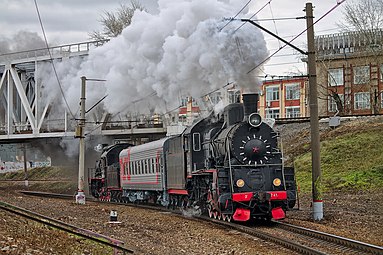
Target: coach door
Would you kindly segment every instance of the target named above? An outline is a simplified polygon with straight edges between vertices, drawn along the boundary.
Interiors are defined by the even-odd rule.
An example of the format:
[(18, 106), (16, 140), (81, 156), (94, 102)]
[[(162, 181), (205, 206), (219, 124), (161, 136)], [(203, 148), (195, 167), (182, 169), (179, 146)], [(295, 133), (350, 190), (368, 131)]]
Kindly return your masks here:
[(168, 146), (166, 155), (167, 171), (167, 185), (168, 189), (185, 189), (185, 184), (186, 175), (185, 164), (184, 153), (182, 145), (182, 136), (178, 136), (168, 139)]

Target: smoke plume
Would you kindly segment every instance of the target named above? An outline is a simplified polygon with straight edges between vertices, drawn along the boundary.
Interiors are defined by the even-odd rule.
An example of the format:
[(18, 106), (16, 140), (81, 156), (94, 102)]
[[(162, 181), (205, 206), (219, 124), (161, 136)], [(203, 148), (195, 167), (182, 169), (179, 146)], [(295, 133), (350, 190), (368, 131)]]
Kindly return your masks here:
[(46, 47), (45, 43), (44, 42), (40, 36), (35, 32), (23, 31), (18, 31), (12, 38), (4, 37), (5, 36), (0, 36), (0, 53), (6, 53), (23, 51), (25, 50), (38, 49)]
[[(159, 0), (159, 12), (155, 14), (139, 11), (135, 13), (130, 26), (123, 30), (122, 34), (103, 46), (90, 51), (88, 57), (81, 64), (79, 68), (71, 68), (65, 67), (65, 62), (57, 63), (58, 72), (64, 74), (61, 78), (66, 97), (74, 112), (78, 109), (80, 95), (80, 76), (96, 79), (105, 79), (107, 82), (87, 82), (87, 106), (92, 105), (104, 96), (108, 95), (104, 102), (104, 106), (108, 112), (113, 114), (123, 111), (128, 111), (134, 108), (147, 112), (153, 109), (157, 112), (163, 112), (181, 104), (178, 100), (180, 95), (189, 95), (198, 98), (207, 93), (222, 87), (229, 82), (234, 82), (241, 87), (247, 90), (253, 90), (260, 84), (255, 77), (258, 71), (247, 74), (249, 70), (265, 59), (268, 54), (263, 36), (259, 30), (250, 25), (245, 25), (241, 29), (235, 30), (243, 23), (238, 21), (230, 21), (224, 19), (232, 16), (248, 2), (244, 0), (197, 0), (189, 1), (167, 0)], [(57, 84), (53, 81), (43, 81), (46, 85), (47, 92), (57, 88)], [(250, 16), (245, 9), (238, 17)], [(52, 76), (42, 75), (43, 79)]]

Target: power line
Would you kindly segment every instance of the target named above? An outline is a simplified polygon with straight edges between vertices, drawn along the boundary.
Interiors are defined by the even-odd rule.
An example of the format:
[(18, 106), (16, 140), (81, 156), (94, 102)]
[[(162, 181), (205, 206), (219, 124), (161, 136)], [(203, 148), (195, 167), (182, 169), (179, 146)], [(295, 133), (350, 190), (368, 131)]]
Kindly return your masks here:
[[(302, 17), (286, 17), (282, 18), (272, 18), (258, 19), (253, 20), (255, 21), (273, 21), (288, 20), (293, 20), (302, 19)], [(272, 15), (273, 17), (273, 14)]]
[[(141, 98), (139, 98), (133, 101), (125, 107), (123, 108), (126, 108), (132, 105), (150, 97), (157, 95), (157, 94), (156, 90), (148, 95)], [(84, 135), (88, 135), (94, 132), (95, 131), (105, 123), (113, 123), (113, 121), (107, 121), (103, 122), (97, 122), (102, 124), (100, 124)], [(118, 111), (118, 112), (111, 116), (110, 118), (112, 118), (121, 113), (121, 111)], [(100, 101), (104, 99), (106, 96), (104, 98), (100, 100)]]
[[(265, 5), (260, 8), (257, 12), (252, 15), (249, 19), (252, 19), (254, 17), (261, 11), (269, 4), (270, 4), (272, 0), (269, 0)], [(238, 28), (233, 31), (233, 34), (245, 25), (247, 23), (242, 23), (244, 24), (241, 24)]]
[[(272, 18), (275, 30), (277, 35), (279, 36), (276, 24), (273, 13), (272, 8), (270, 3), (269, 5), (270, 11)], [(278, 40), (278, 42), (279, 48), (281, 45), (279, 44), (281, 44), (280, 40)]]
[(282, 63), (269, 64), (263, 65), (265, 66), (276, 66), (281, 65), (296, 64), (304, 64), (301, 62), (284, 62)]
[[(249, 74), (250, 73), (263, 64), (277, 53), (282, 49), (288, 45), (289, 44), (285, 44), (272, 54), (262, 61), (257, 65), (248, 71), (247, 74)], [(341, 1), (337, 2), (338, 3), (323, 15), (315, 22), (312, 24), (314, 25), (320, 21), (344, 2), (347, 0), (339, 0)], [(307, 28), (300, 33), (288, 42), (290, 43), (292, 42), (299, 37), (309, 29)]]
[(249, 5), (252, 0), (249, 0), (241, 9), (234, 17), (230, 18), (228, 22), (221, 28), (220, 27), (219, 31), (223, 31), (221, 30), (223, 29), (233, 21), (245, 8)]
[(62, 87), (58, 76), (56, 68), (54, 64), (52, 55), (50, 51), (50, 47), (49, 47), (46, 35), (41, 18), (39, 10), (37, 3), (37, 0), (34, 0), (35, 5), (39, 21), (42, 31), (44, 37), (45, 45), (46, 43), (46, 48), (48, 51), (50, 59), (54, 72), (56, 78), (61, 92), (63, 98), (65, 102), (67, 108), (73, 119), (75, 119), (75, 117), (72, 112), (67, 101)]

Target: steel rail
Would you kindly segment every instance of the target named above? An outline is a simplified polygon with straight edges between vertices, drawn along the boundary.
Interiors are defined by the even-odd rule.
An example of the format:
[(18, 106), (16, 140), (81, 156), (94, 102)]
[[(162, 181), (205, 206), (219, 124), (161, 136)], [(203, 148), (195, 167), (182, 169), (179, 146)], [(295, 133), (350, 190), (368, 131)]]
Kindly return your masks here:
[(123, 252), (123, 254), (130, 253), (128, 254), (134, 253), (133, 250), (123, 247), (124, 242), (101, 234), (85, 229), (63, 222), (40, 214), (31, 211), (23, 208), (18, 207), (14, 205), (0, 201), (0, 209), (16, 214), (23, 217), (63, 231), (85, 238), (93, 241), (98, 243), (106, 245)]
[[(291, 250), (299, 252), (303, 254), (310, 255), (325, 255), (325, 253), (320, 252), (316, 250), (280, 237), (274, 236), (267, 233), (260, 232), (256, 229), (249, 227), (243, 226), (236, 224), (213, 219), (205, 216), (196, 216), (190, 217), (189, 215), (188, 219), (193, 220), (202, 221), (215, 224), (221, 226), (231, 229), (235, 229), (238, 231), (243, 232), (261, 239), (275, 243), (284, 247)], [(143, 209), (171, 212), (179, 216), (184, 217), (181, 211), (176, 211), (167, 209), (162, 207), (147, 205), (124, 203), (111, 202), (111, 203), (137, 207)], [(28, 195), (48, 197), (56, 198), (60, 198), (64, 199), (73, 198), (73, 196), (64, 194), (49, 193), (45, 192), (25, 191), (21, 191), (21, 193)], [(93, 200), (96, 202), (106, 203), (103, 201)]]
[(374, 245), (359, 241), (339, 236), (318, 231), (282, 222), (273, 221), (277, 227), (290, 231), (319, 239), (344, 246), (362, 251), (371, 253), (372, 254), (383, 255), (383, 247)]
[[(250, 227), (211, 218), (204, 216), (182, 216), (182, 212), (167, 209), (163, 207), (149, 205), (111, 202), (109, 203), (131, 206), (139, 208), (153, 210), (171, 212), (179, 216), (185, 217), (191, 220), (199, 220), (211, 223), (248, 234), (267, 241), (273, 242), (286, 248), (303, 254), (312, 255), (324, 255), (325, 253), (318, 250), (298, 243), (291, 240), (287, 239), (264, 232), (261, 228)], [(383, 248), (378, 246), (342, 237), (314, 230), (281, 222), (272, 221), (276, 227), (284, 229), (288, 231), (306, 236), (345, 247), (371, 254), (383, 255)], [(22, 191), (23, 194), (29, 195), (59, 198), (73, 198), (73, 196), (60, 194), (41, 192)], [(100, 201), (96, 199), (91, 200), (97, 202), (106, 203), (106, 201)]]
[[(42, 197), (54, 198), (67, 199), (74, 199), (75, 197), (75, 195), (66, 194), (52, 193), (47, 192), (31, 191), (18, 191), (21, 193), (26, 195)], [(87, 200), (94, 201), (96, 201), (95, 200), (91, 198), (87, 198)]]
[(289, 249), (303, 254), (310, 255), (326, 255), (326, 253), (321, 252), (312, 248), (308, 247), (292, 241), (281, 237), (272, 235), (261, 231), (257, 228), (244, 226), (237, 224), (214, 219), (204, 216), (200, 216), (196, 218), (222, 226), (242, 232), (261, 239), (275, 243)]
[[(32, 179), (28, 179), (28, 181), (29, 183), (34, 182), (74, 182), (71, 180), (67, 180), (51, 179), (44, 179), (46, 180), (38, 179), (34, 180)], [(14, 180), (8, 179), (0, 179), (0, 182), (6, 182), (4, 183), (11, 182), (24, 182), (27, 180), (23, 179), (12, 179)]]

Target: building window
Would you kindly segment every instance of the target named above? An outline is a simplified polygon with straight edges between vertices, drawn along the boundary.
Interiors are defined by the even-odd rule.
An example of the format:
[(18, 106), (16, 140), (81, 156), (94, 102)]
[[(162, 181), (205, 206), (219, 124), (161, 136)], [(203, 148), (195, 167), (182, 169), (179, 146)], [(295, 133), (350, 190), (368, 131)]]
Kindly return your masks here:
[(266, 87), (266, 99), (267, 103), (269, 101), (279, 101), (279, 86), (268, 86), (270, 87)]
[(198, 106), (198, 105), (195, 99), (190, 97), (184, 97), (182, 98), (181, 99), (181, 107), (187, 107), (189, 102), (190, 102), (191, 99), (192, 105), (194, 107)]
[(329, 69), (328, 72), (328, 85), (331, 86), (340, 86), (344, 84), (344, 82), (343, 77), (344, 79), (343, 72), (343, 68), (339, 68), (335, 69)]
[(359, 93), (355, 93), (354, 96), (354, 109), (370, 109), (370, 93), (368, 92), (361, 92)]
[[(340, 110), (342, 109), (338, 109), (336, 102), (336, 101), (333, 96), (329, 96), (328, 101), (328, 111), (331, 112), (335, 112), (339, 110)], [(343, 106), (344, 104), (344, 95), (342, 94), (338, 94), (339, 97), (342, 103)]]
[(300, 99), (300, 84), (298, 83), (294, 84), (291, 84), (285, 85), (286, 100), (293, 100)]
[(270, 108), (266, 109), (265, 114), (266, 112), (266, 118), (279, 118), (279, 109), (277, 108)]
[(181, 107), (186, 107), (188, 102), (188, 98), (187, 97), (185, 98), (181, 98)]
[(300, 117), (300, 108), (299, 106), (297, 107), (288, 107), (284, 108), (286, 109), (286, 118), (295, 118)]
[(219, 91), (215, 91), (217, 92), (214, 92), (209, 95), (211, 103), (214, 105), (218, 104), (221, 100), (221, 92)]
[(354, 80), (354, 84), (366, 84), (369, 82), (370, 78), (370, 67), (368, 66), (361, 66), (357, 67), (354, 67), (353, 70)]
[(383, 110), (383, 92), (382, 90), (380, 94), (381, 98), (381, 107)]
[(383, 64), (381, 64), (380, 67), (380, 80), (383, 81)]
[(228, 93), (228, 97), (230, 105), (232, 103), (239, 103), (240, 97), (240, 90), (229, 90)]

